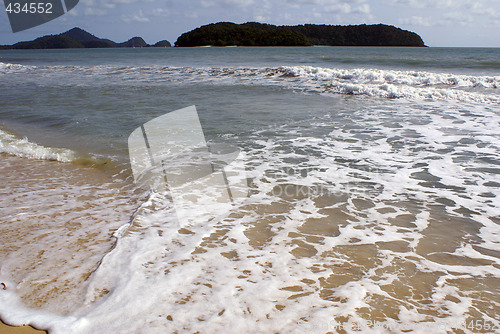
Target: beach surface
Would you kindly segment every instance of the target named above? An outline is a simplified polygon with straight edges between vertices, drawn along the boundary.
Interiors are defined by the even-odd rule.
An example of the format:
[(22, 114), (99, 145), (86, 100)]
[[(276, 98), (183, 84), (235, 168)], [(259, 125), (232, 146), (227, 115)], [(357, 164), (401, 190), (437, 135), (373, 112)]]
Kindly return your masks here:
[(47, 332), (45, 331), (37, 330), (32, 327), (28, 326), (24, 326), (16, 327), (7, 325), (2, 322), (0, 322), (0, 334), (40, 334), (44, 333), (47, 334)]
[[(500, 133), (500, 49), (378, 48), (290, 48), (192, 48), (69, 50), (22, 50), (0, 53), (0, 265), (0, 316), (11, 324), (30, 324), (58, 333), (225, 333), (289, 333), (362, 332), (476, 333), (490, 327), (491, 332), (500, 331)], [(227, 206), (209, 205), (216, 186), (203, 186), (196, 177), (184, 185), (162, 178), (174, 188), (173, 195), (134, 183), (127, 142), (131, 132), (150, 133), (148, 122), (166, 114), (195, 104), (204, 138), (211, 147), (234, 146), (241, 154), (249, 196)], [(151, 155), (155, 162), (176, 167), (179, 162), (160, 149)], [(149, 169), (153, 174), (164, 166)]]

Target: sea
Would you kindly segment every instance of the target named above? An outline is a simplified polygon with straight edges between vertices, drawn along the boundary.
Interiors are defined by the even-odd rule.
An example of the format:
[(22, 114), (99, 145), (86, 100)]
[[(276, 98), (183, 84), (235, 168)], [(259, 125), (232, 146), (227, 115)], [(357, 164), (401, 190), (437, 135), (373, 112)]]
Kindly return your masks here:
[[(85, 333), (500, 333), (500, 48), (274, 47), (199, 48), (76, 49), (72, 50), (0, 50), (0, 320), (11, 325), (29, 324), (56, 334)], [(207, 147), (222, 144), (237, 153), (212, 172), (220, 177), (232, 161), (239, 160), (246, 190), (238, 199), (215, 205), (212, 185), (199, 176), (184, 181), (191, 185), (175, 198), (172, 180), (164, 180), (165, 187), (152, 187), (134, 176), (130, 136), (163, 116), (170, 120), (156, 130), (159, 138), (167, 138), (177, 125), (176, 116), (190, 109), (196, 135)], [(179, 198), (190, 202), (181, 219)], [(166, 155), (162, 159), (164, 167), (180, 159)]]

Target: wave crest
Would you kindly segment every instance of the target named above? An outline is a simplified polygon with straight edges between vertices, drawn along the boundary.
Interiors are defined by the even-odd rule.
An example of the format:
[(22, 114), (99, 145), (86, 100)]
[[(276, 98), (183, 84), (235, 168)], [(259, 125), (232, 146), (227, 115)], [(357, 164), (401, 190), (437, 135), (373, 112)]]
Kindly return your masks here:
[(7, 63), (0, 62), (0, 73), (4, 73), (14, 71), (24, 71), (35, 67), (32, 66), (28, 66), (19, 64), (15, 64)]
[(366, 83), (379, 84), (392, 84), (414, 86), (444, 86), (467, 87), (494, 88), (500, 88), (500, 76), (478, 76), (462, 75), (443, 73), (436, 73), (417, 71), (403, 71), (389, 70), (367, 69), (336, 69), (306, 66), (296, 66), (294, 67), (283, 67), (284, 75), (296, 77), (307, 77), (318, 80), (340, 80), (360, 84)]
[(42, 76), (62, 76), (60, 80), (65, 80), (69, 74), (72, 79), (77, 78), (79, 85), (87, 85), (106, 84), (126, 81), (131, 84), (163, 85), (167, 83), (178, 83), (184, 85), (195, 83), (259, 85), (283, 86), (287, 88), (322, 94), (336, 94), (359, 95), (384, 98), (399, 98), (409, 100), (423, 100), (452, 101), (476, 103), (500, 103), (500, 95), (496, 92), (500, 87), (500, 76), (483, 76), (447, 73), (437, 73), (422, 71), (410, 71), (371, 69), (346, 69), (306, 66), (286, 66), (253, 68), (241, 67), (176, 67), (159, 65), (141, 66), (106, 65), (85, 66), (81, 65), (31, 66), (0, 63), (0, 73), (11, 71), (31, 71)]
[(26, 158), (38, 160), (47, 160), (65, 162), (73, 162), (76, 158), (76, 154), (71, 150), (63, 148), (56, 148), (46, 147), (29, 141), (26, 137), (21, 139), (7, 132), (0, 130), (0, 153), (5, 153), (16, 156)]

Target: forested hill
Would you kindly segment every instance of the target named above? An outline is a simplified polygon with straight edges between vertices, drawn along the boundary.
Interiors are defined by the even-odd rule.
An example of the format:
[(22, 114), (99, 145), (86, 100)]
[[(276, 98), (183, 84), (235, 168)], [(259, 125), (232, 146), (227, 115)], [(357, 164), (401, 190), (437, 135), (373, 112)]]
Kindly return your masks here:
[(425, 46), (420, 36), (415, 33), (392, 26), (380, 24), (376, 25), (357, 25), (343, 26), (319, 25), (277, 26), (252, 22), (241, 24), (226, 22), (220, 22), (203, 26), (181, 35), (175, 42), (175, 46), (186, 47), (211, 45), (216, 46), (302, 46), (317, 45), (340, 46), (410, 46), (421, 47)]
[[(21, 42), (11, 45), (0, 46), (0, 49), (55, 49), (78, 48), (94, 48), (139, 47), (150, 47), (141, 37), (134, 37), (123, 43), (117, 43), (108, 39), (99, 38), (82, 29), (77, 27), (57, 35), (49, 35), (38, 38), (32, 41)], [(153, 45), (156, 47), (165, 47), (170, 46), (170, 42), (164, 40)]]
[[(177, 39), (175, 46), (183, 47), (204, 46), (208, 45), (217, 46), (303, 46), (318, 45), (341, 46), (425, 46), (420, 36), (415, 33), (386, 25), (356, 25), (346, 26), (314, 25), (280, 26), (251, 22), (243, 24), (238, 24), (227, 22), (221, 22), (203, 26), (183, 34)], [(153, 45), (148, 45), (141, 37), (134, 37), (123, 43), (117, 43), (107, 39), (99, 38), (79, 28), (74, 28), (61, 34), (43, 36), (32, 41), (22, 42), (11, 45), (0, 45), (0, 49), (37, 49), (82, 48), (139, 47), (169, 47), (170, 43), (164, 39)]]
[(236, 24), (228, 22), (217, 23), (206, 25), (183, 34), (175, 41), (175, 46), (185, 47), (210, 45), (217, 46), (228, 46), (232, 45), (245, 46), (303, 46), (310, 45), (309, 39), (299, 32), (283, 27), (279, 27), (272, 25), (257, 23)]

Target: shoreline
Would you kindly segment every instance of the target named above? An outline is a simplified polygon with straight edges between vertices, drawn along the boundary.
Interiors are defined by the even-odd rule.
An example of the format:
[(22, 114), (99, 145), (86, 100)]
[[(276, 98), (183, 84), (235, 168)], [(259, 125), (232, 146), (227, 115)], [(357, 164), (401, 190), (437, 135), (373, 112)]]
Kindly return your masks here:
[(228, 45), (224, 46), (220, 45), (206, 45), (184, 46), (172, 46), (171, 48), (177, 49), (178, 48), (185, 49), (194, 48), (296, 48), (300, 47), (305, 48), (326, 47), (335, 48), (430, 48), (426, 45), (422, 46), (417, 46), (381, 45), (324, 45), (318, 44), (320, 45)]
[(0, 321), (0, 334), (48, 334), (48, 331), (35, 329), (35, 328), (29, 325), (17, 326), (12, 326), (5, 323), (1, 320)]

